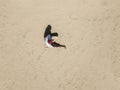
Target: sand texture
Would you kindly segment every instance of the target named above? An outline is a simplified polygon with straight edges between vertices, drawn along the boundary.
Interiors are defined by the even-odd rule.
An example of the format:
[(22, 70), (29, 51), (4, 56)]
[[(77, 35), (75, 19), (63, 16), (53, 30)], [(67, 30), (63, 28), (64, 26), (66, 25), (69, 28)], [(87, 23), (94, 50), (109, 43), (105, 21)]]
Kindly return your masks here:
[[(120, 0), (0, 0), (0, 90), (120, 90)], [(52, 24), (52, 32), (59, 32), (59, 37), (56, 41), (67, 46), (67, 49), (61, 48), (46, 48), (45, 46), (43, 37), (44, 31), (48, 24)]]

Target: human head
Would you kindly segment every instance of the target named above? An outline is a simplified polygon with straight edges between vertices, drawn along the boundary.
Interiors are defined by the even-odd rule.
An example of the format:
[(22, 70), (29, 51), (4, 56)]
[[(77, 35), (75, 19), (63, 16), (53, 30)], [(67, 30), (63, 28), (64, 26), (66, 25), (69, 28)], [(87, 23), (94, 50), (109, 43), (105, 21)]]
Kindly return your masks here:
[(46, 29), (51, 30), (52, 28), (51, 24), (50, 26), (49, 24)]

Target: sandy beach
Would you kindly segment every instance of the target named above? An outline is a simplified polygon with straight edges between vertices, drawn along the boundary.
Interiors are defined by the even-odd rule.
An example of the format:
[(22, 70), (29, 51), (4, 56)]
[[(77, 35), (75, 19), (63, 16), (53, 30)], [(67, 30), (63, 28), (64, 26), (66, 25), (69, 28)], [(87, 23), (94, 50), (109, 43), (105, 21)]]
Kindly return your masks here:
[[(0, 0), (0, 90), (120, 90), (120, 0)], [(45, 29), (49, 23), (52, 27), (52, 32), (59, 32), (59, 37), (56, 41), (67, 46), (67, 49), (61, 48), (46, 48), (43, 37)]]

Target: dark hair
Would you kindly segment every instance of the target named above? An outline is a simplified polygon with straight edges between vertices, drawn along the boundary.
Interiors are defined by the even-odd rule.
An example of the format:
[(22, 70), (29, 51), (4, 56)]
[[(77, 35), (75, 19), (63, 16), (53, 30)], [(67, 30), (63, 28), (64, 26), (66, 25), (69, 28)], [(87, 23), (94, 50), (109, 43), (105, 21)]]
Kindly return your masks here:
[(45, 30), (44, 37), (44, 39), (47, 35), (51, 35), (51, 30), (52, 26), (50, 25), (48, 25)]
[(52, 26), (50, 25), (48, 25), (46, 29), (47, 30), (51, 30)]

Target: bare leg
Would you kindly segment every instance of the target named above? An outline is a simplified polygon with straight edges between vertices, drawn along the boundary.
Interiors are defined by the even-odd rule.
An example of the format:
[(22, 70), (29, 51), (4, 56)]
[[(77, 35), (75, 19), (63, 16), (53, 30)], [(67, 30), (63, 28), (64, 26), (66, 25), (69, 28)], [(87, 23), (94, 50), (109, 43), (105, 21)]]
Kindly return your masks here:
[(58, 44), (60, 43), (53, 42), (52, 45), (54, 47), (62, 47), (66, 48), (66, 46), (64, 45)]

